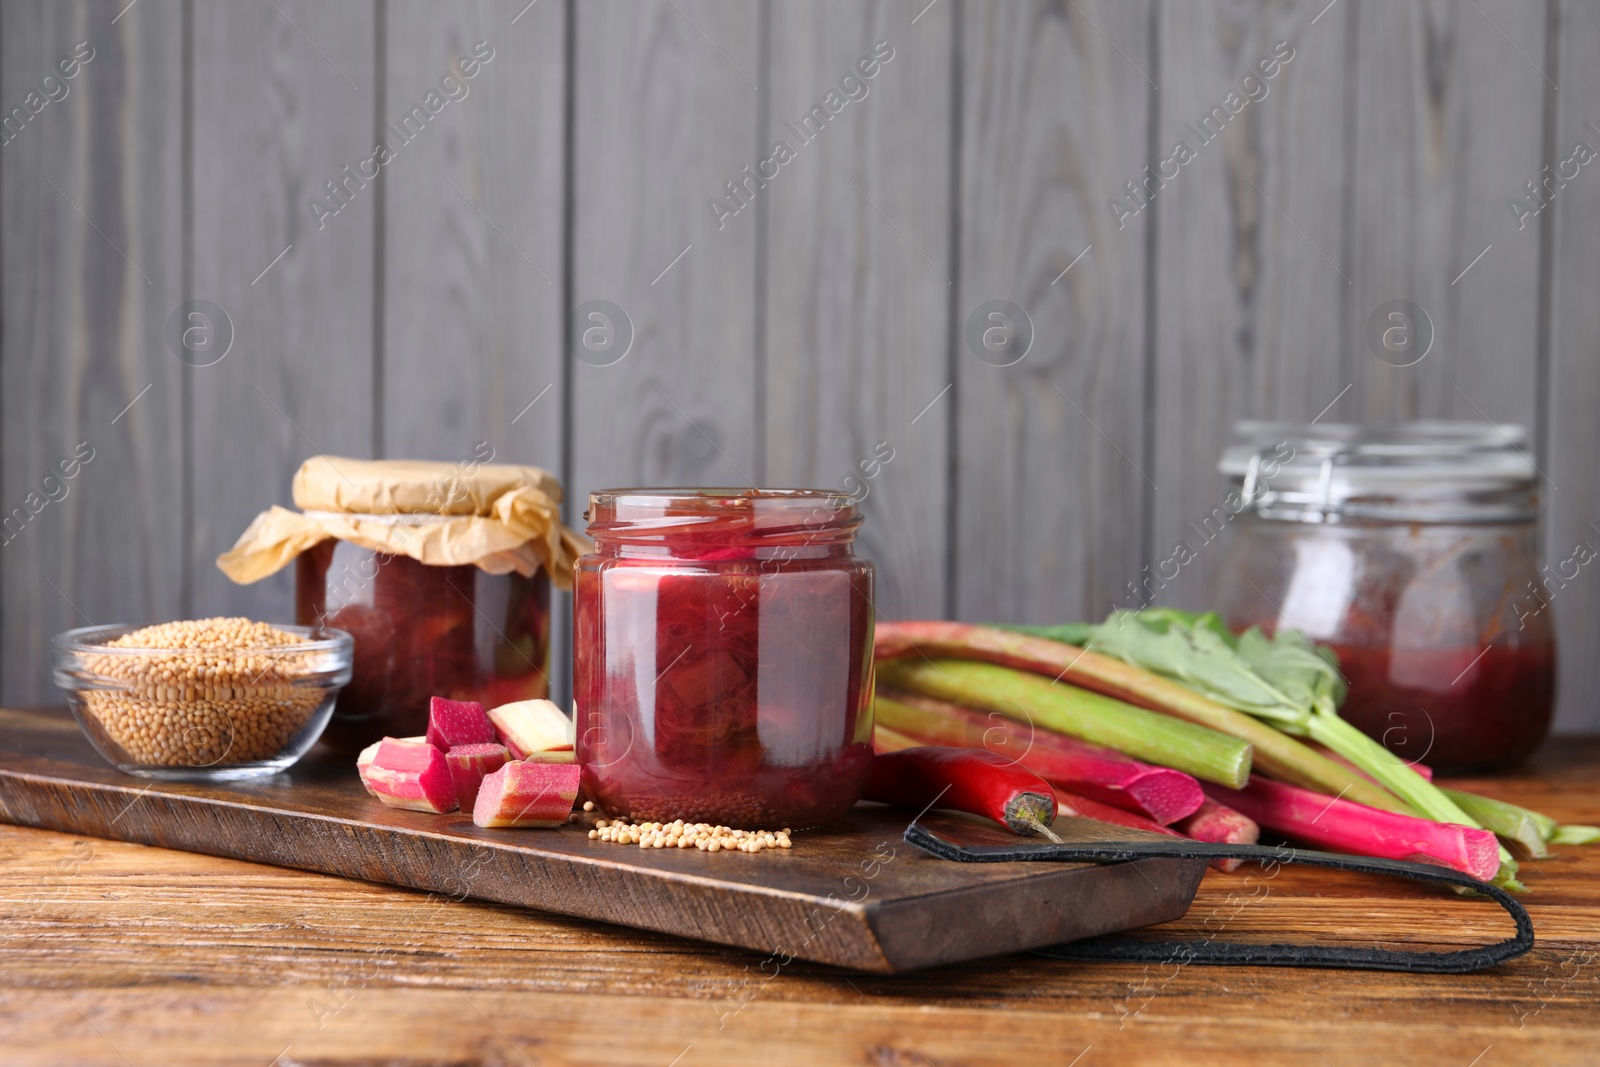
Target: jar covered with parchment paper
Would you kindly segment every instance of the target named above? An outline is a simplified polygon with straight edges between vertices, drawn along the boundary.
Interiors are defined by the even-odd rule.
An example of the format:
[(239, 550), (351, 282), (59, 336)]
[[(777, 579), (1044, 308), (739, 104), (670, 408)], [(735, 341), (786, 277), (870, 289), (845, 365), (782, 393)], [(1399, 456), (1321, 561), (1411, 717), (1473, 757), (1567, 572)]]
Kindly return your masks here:
[(551, 587), (571, 588), (572, 563), (587, 542), (560, 522), (561, 487), (556, 478), (539, 468), (501, 464), (361, 460), (317, 455), (306, 461), (294, 477), (293, 498), (300, 512), (276, 506), (259, 516), (218, 565), (235, 581), (253, 582), (295, 562), (297, 624), (346, 630), (355, 639), (353, 671), (322, 740), (337, 752), (353, 752), (385, 736), (405, 737), (425, 732), (430, 696), (477, 701), (487, 707), (549, 695)]

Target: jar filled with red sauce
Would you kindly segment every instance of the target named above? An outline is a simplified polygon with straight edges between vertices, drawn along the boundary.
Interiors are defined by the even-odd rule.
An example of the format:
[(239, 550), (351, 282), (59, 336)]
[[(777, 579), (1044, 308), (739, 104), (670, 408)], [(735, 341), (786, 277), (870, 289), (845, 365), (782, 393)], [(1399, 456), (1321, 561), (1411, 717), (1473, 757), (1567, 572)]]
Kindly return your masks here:
[(1219, 608), (1232, 626), (1291, 627), (1335, 651), (1349, 690), (1339, 714), (1403, 758), (1451, 773), (1509, 768), (1527, 756), (1547, 735), (1554, 708), (1556, 660), (1552, 616), (1541, 571), (1538, 478), (1520, 426), (1424, 421), (1371, 425), (1240, 423), (1237, 443), (1225, 451), (1220, 470), (1234, 481), (1227, 505), (1237, 515), (1219, 586)]
[(415, 736), (426, 732), (430, 696), (477, 701), (485, 707), (549, 696), (550, 582), (542, 568), (531, 575), (486, 573), (474, 565), (433, 565), (338, 540), (327, 540), (298, 557), (296, 564), (296, 623), (350, 632), (356, 645), (351, 680), (344, 688), (322, 740), (336, 751), (355, 751), (385, 736)]
[(872, 565), (854, 555), (853, 542), (860, 520), (853, 498), (822, 490), (629, 489), (594, 493), (587, 516), (595, 550), (576, 562), (574, 611), (576, 744), (585, 792), (607, 813), (657, 821), (681, 819), (749, 828), (807, 828), (843, 815), (862, 796), (872, 760)]
[(352, 753), (385, 736), (420, 736), (427, 728), (430, 696), (477, 701), (487, 707), (550, 695), (551, 586), (570, 587), (572, 561), (589, 546), (560, 521), (561, 485), (539, 467), (490, 463), (493, 451), (484, 446), (474, 459), (457, 463), (316, 456), (306, 461), (294, 477), (293, 496), (299, 511), (276, 506), (261, 514), (218, 565), (236, 581), (250, 583), (294, 563), (296, 623), (347, 631), (354, 640), (352, 678), (342, 691), (321, 741), (335, 752)]

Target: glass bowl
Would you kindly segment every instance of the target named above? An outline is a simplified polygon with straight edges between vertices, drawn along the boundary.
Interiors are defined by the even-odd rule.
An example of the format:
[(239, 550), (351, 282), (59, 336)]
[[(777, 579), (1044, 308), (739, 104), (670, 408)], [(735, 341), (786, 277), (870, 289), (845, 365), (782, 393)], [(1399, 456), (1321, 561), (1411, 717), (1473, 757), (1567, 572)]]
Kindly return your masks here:
[(298, 643), (245, 649), (167, 649), (107, 647), (109, 642), (136, 629), (128, 625), (72, 629), (53, 638), (55, 684), (66, 692), (75, 718), (95, 749), (122, 772), (143, 777), (195, 781), (233, 780), (274, 774), (293, 764), (315, 744), (331, 716), (339, 691), (351, 678), (353, 639), (344, 631), (293, 626), (276, 627), (302, 639)]

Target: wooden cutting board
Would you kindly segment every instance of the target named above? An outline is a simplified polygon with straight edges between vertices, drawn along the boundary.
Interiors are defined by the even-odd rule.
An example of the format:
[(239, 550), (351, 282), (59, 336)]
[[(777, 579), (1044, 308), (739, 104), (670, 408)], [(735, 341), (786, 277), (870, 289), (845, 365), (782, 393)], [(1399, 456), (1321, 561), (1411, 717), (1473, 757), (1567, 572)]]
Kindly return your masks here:
[[(797, 835), (795, 848), (751, 854), (639, 848), (588, 840), (588, 818), (558, 830), (484, 830), (459, 813), (443, 816), (386, 808), (365, 793), (350, 762), (305, 761), (280, 776), (249, 783), (201, 784), (160, 782), (123, 775), (95, 754), (66, 710), (0, 711), (0, 818), (11, 823), (297, 868), (459, 897), (479, 898), (747, 948), (781, 965), (791, 956), (869, 972), (889, 973), (995, 955), (1167, 921), (1186, 912), (1204, 871), (1204, 861), (1148, 860), (1124, 864), (955, 864), (928, 857), (903, 843), (908, 814), (864, 803), (836, 827)], [(1015, 840), (997, 826), (934, 812), (923, 821), (942, 835), (972, 845)], [(1062, 819), (1055, 829), (1071, 840), (1123, 840), (1142, 834), (1090, 820)]]

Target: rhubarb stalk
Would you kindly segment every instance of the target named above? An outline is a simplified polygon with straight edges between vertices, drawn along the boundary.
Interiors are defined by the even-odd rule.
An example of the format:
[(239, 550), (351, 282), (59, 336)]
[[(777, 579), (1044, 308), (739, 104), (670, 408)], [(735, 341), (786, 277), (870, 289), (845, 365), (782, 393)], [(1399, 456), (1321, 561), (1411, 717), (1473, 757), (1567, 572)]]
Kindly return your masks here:
[(951, 657), (994, 663), (1061, 680), (1140, 707), (1160, 712), (1250, 742), (1255, 769), (1284, 781), (1388, 810), (1407, 813), (1412, 809), (1377, 785), (1265, 723), (1131, 663), (1053, 639), (991, 627), (943, 621), (902, 621), (877, 627), (875, 651), (882, 671), (888, 660), (919, 655), (930, 658)]
[(1265, 828), (1317, 847), (1376, 857), (1434, 863), (1453, 868), (1488, 882), (1495, 877), (1501, 865), (1495, 834), (1483, 829), (1386, 812), (1339, 798), (1332, 798), (1280, 782), (1255, 778), (1242, 791), (1206, 786), (1207, 795), (1247, 816)]
[(1549, 817), (1506, 802), (1450, 789), (1442, 790), (1478, 823), (1501, 837), (1517, 844), (1532, 858), (1543, 858), (1549, 855), (1546, 843), (1556, 828), (1555, 821)]
[[(1281, 628), (1271, 636), (1254, 626), (1235, 636), (1216, 613), (1199, 614), (1160, 608), (1134, 612), (1119, 611), (1093, 630), (1092, 644), (1135, 664), (1171, 677), (1236, 710), (1265, 719), (1287, 733), (1309, 738), (1340, 754), (1420, 814), (1436, 820), (1476, 827), (1476, 823), (1457, 803), (1377, 741), (1339, 717), (1336, 709), (1347, 688), (1335, 656), (1293, 629)], [(1515, 861), (1505, 847), (1498, 847), (1501, 863), (1495, 882), (1505, 888), (1518, 888)]]
[(1056, 786), (1053, 791), (1057, 801), (1059, 814), (1087, 818), (1141, 831), (1178, 837), (1186, 836), (1177, 831), (1147, 818), (1082, 796)]
[[(1181, 833), (1169, 827), (1124, 810), (1098, 802), (1056, 787), (1055, 792), (1060, 814), (1088, 818), (1128, 828), (1182, 838), (1209, 840), (1186, 832)], [(1209, 862), (1211, 867), (1227, 873), (1237, 870), (1242, 864), (1243, 860), (1225, 859), (1216, 859)]]
[[(1240, 812), (1207, 797), (1199, 810), (1188, 818), (1176, 824), (1176, 828), (1186, 836), (1201, 841), (1238, 844), (1255, 844), (1259, 841), (1260, 827), (1256, 822)], [(1212, 866), (1229, 873), (1238, 869), (1244, 861), (1235, 859), (1213, 861)]]
[(1197, 811), (1206, 799), (1195, 778), (1183, 772), (1144, 763), (1111, 749), (1085, 742), (1005, 717), (996, 712), (984, 713), (936, 699), (905, 692), (879, 690), (875, 703), (875, 723), (916, 742), (986, 749), (1029, 768), (1054, 785), (1168, 825)]
[(1236, 788), (1250, 778), (1251, 745), (1235, 737), (1033, 674), (983, 662), (951, 659), (920, 659), (894, 660), (878, 664), (879, 679), (889, 686), (1005, 715), (1116, 750), (1145, 761), (1183, 771), (1201, 779)]

